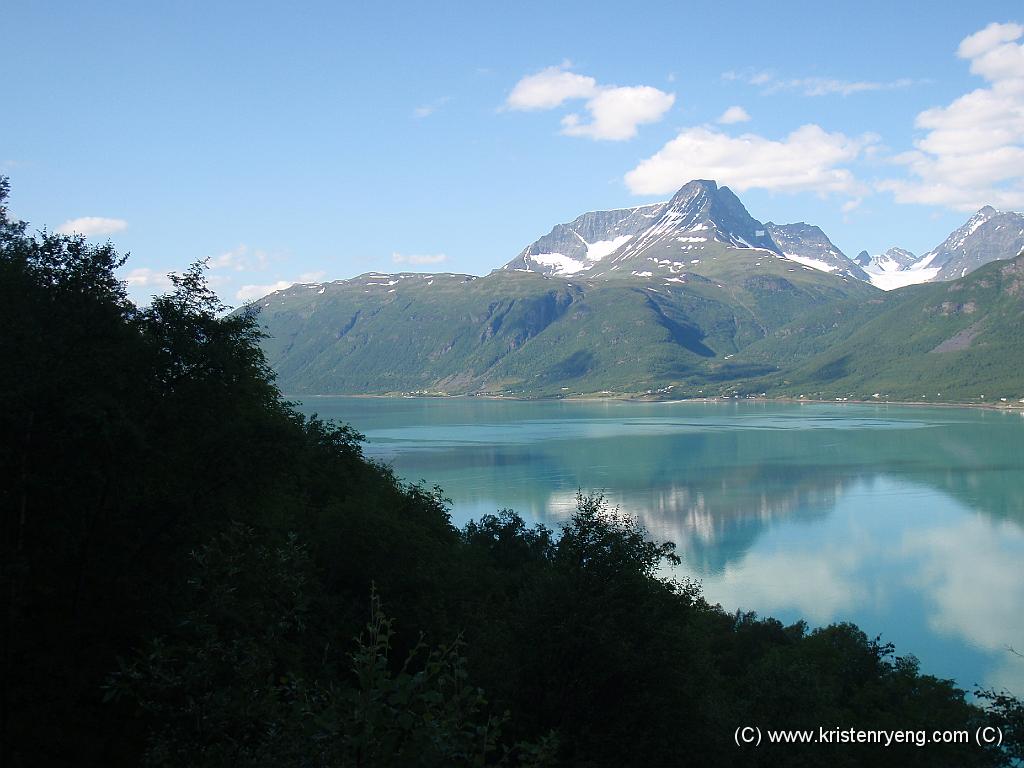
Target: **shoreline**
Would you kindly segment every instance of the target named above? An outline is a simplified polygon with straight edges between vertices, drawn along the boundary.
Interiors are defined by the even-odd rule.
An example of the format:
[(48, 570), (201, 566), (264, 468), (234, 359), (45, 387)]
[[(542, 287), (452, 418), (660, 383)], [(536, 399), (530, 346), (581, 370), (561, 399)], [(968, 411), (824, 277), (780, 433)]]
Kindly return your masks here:
[(864, 400), (847, 398), (843, 399), (822, 399), (786, 396), (772, 397), (706, 397), (684, 398), (656, 398), (645, 396), (612, 395), (535, 397), (509, 396), (489, 394), (411, 394), (403, 393), (381, 394), (357, 394), (334, 393), (305, 395), (281, 394), (285, 400), (307, 400), (319, 398), (387, 399), (460, 400), (476, 400), (526, 402), (569, 402), (590, 403), (604, 401), (653, 404), (750, 402), (769, 403), (848, 405), (888, 405), (908, 407), (962, 408), (1024, 413), (1024, 401), (990, 402), (914, 401), (879, 399)]

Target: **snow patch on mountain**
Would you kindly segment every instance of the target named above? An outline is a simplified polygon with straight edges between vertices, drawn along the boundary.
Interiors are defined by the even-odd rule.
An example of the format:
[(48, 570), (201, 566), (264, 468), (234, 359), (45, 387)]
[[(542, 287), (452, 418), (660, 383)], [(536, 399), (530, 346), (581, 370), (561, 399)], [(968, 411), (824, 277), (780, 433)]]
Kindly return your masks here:
[(551, 271), (545, 270), (545, 274), (565, 275), (574, 274), (589, 266), (577, 260), (559, 253), (545, 253), (529, 255), (528, 260), (548, 268)]
[(594, 262), (601, 260), (615, 251), (632, 238), (632, 235), (621, 235), (609, 240), (603, 240), (587, 244), (587, 251), (586, 256), (589, 261)]
[(914, 284), (919, 284), (931, 281), (935, 278), (941, 268), (937, 267), (921, 267), (885, 272), (868, 272), (871, 283), (882, 290), (888, 291)]
[(806, 257), (791, 253), (785, 253), (783, 254), (787, 259), (819, 271), (830, 273), (836, 271), (837, 267), (834, 265), (817, 259)]

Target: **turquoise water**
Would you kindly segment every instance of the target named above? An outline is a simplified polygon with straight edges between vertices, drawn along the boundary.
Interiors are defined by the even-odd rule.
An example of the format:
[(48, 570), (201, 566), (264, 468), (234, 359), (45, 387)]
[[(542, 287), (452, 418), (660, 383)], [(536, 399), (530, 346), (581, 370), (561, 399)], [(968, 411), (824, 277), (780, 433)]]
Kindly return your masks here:
[(654, 537), (675, 541), (683, 561), (678, 573), (699, 578), (710, 601), (787, 621), (805, 618), (814, 626), (847, 619), (920, 658), (925, 672), (957, 680), (961, 686), (1005, 687), (1024, 695), (1024, 660), (1008, 649), (1024, 650), (1024, 419), (1017, 413), (962, 409), (856, 405), (725, 403), (525, 402), (461, 399), (386, 399), (326, 397), (305, 400), (302, 410), (349, 423), (367, 436), (366, 455), (390, 463), (404, 479), (440, 485), (451, 500), (455, 524), (507, 507), (554, 528), (574, 510), (576, 490), (604, 491), (610, 502), (639, 517)]

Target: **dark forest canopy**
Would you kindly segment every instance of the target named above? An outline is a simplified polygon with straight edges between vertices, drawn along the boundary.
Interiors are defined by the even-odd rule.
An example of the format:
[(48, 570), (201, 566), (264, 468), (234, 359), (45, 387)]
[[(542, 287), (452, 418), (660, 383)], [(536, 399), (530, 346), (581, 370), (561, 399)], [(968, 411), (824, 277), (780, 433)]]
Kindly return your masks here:
[[(672, 545), (650, 542), (635, 521), (608, 510), (600, 498), (580, 496), (578, 513), (556, 533), (505, 511), (455, 529), (440, 490), (402, 484), (387, 467), (364, 460), (355, 430), (303, 417), (282, 400), (259, 346), (259, 327), (247, 312), (227, 315), (196, 264), (146, 309), (133, 306), (113, 271), (124, 261), (111, 246), (29, 229), (7, 217), (5, 179), (0, 184), (0, 309), (2, 509), (2, 694), (0, 764), (7, 766), (342, 766), (557, 765), (561, 766), (770, 765), (1004, 766), (1021, 748), (1021, 703), (1003, 696), (971, 704), (954, 684), (923, 674), (914, 660), (846, 623), (812, 631), (707, 604), (697, 584), (664, 579), (659, 566), (674, 558)], [(736, 727), (974, 729), (995, 723), (1004, 729), (1006, 750), (950, 745), (919, 747), (840, 746), (739, 749), (732, 740)]]

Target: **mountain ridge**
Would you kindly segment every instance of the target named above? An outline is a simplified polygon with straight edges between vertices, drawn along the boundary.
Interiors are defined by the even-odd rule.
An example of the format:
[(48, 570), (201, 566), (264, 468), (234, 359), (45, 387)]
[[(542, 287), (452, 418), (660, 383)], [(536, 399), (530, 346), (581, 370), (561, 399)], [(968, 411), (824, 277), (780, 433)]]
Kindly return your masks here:
[[(592, 211), (553, 229), (505, 265), (483, 277), (441, 272), (367, 273), (347, 280), (292, 285), (254, 303), (268, 336), (263, 346), (284, 390), (296, 394), (486, 394), (521, 397), (560, 397), (568, 395), (701, 396), (762, 392), (789, 394), (802, 381), (810, 392), (842, 391), (844, 397), (884, 370), (880, 366), (927, 381), (929, 366), (951, 375), (944, 362), (980, 343), (1001, 356), (987, 363), (999, 372), (987, 380), (1006, 389), (1017, 379), (1005, 366), (1023, 359), (1013, 341), (995, 343), (1001, 328), (1017, 328), (1012, 304), (1001, 303), (995, 328), (948, 323), (942, 311), (896, 312), (926, 291), (960, 290), (974, 275), (885, 292), (872, 284), (881, 278), (918, 278), (924, 258), (937, 259), (939, 248), (919, 259), (909, 252), (894, 248), (879, 256), (846, 257), (818, 226), (802, 222), (781, 225), (755, 220), (729, 188), (699, 179), (684, 186), (668, 201), (612, 211)], [(1001, 223), (1000, 242), (1015, 242), (999, 212), (983, 211), (947, 238), (943, 264), (981, 252), (976, 236)], [(894, 341), (927, 338), (935, 342), (926, 350), (906, 348), (907, 355), (889, 354)], [(845, 344), (852, 344), (849, 361), (814, 360)], [(987, 318), (988, 299), (957, 311)], [(964, 392), (938, 382), (928, 386), (938, 392)], [(872, 327), (875, 338), (863, 336), (861, 327)], [(876, 321), (882, 314), (891, 318), (889, 326)]]
[[(897, 246), (873, 257), (865, 250), (852, 259), (836, 247), (821, 228), (803, 221), (784, 224), (757, 221), (729, 188), (710, 180), (694, 180), (681, 187), (669, 201), (632, 207), (587, 212), (567, 223), (557, 225), (499, 269), (535, 271), (548, 276), (574, 275), (583, 280), (615, 277), (630, 263), (632, 276), (658, 276), (681, 271), (696, 257), (720, 258), (730, 250), (762, 249), (803, 266), (869, 283), (885, 291), (925, 282), (953, 280), (997, 258), (1005, 258), (1024, 249), (1024, 214), (998, 211), (986, 205), (932, 250), (919, 257)], [(701, 254), (711, 248), (715, 253)]]

